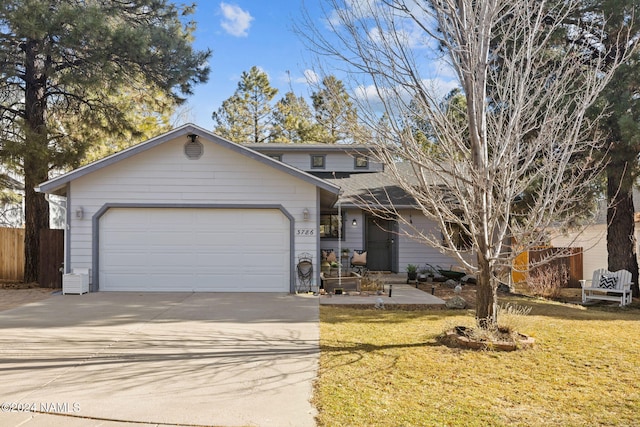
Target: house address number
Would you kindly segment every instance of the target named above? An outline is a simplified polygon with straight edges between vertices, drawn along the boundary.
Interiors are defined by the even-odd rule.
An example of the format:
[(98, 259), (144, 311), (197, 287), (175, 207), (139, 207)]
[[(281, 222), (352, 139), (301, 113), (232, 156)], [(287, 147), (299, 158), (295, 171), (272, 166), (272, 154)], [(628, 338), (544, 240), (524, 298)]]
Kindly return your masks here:
[(315, 234), (315, 229), (311, 228), (302, 228), (296, 230), (296, 235), (299, 236), (314, 236)]

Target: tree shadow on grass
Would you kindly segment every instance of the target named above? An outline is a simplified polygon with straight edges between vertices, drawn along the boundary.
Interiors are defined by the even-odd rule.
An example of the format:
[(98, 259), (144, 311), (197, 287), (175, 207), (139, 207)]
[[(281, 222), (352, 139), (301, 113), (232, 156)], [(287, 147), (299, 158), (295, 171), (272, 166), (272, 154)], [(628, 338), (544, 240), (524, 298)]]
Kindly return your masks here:
[(640, 315), (640, 304), (636, 302), (630, 305), (623, 307), (606, 302), (584, 305), (577, 303), (570, 303), (550, 300), (518, 294), (511, 294), (499, 298), (499, 304), (504, 305), (508, 303), (515, 304), (531, 308), (530, 316), (542, 316), (556, 318), (566, 320), (585, 320), (608, 321), (631, 320), (638, 320), (638, 315)]

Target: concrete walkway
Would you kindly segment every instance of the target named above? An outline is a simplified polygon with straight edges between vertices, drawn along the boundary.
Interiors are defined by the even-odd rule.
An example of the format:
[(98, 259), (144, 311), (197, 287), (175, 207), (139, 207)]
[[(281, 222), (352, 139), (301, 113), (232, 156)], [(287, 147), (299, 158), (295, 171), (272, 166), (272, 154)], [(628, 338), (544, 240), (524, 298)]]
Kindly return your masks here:
[(406, 274), (389, 273), (383, 274), (370, 273), (384, 284), (384, 290), (381, 295), (371, 295), (366, 296), (360, 295), (356, 296), (344, 295), (325, 295), (320, 297), (320, 305), (357, 306), (375, 306), (381, 299), (383, 305), (387, 307), (420, 308), (439, 308), (444, 307), (445, 301), (437, 297), (406, 283)]
[(367, 296), (333, 295), (320, 296), (320, 305), (360, 306), (374, 306), (381, 303), (386, 307), (400, 306), (429, 307), (444, 307), (445, 301), (435, 296), (407, 284), (395, 283), (385, 284), (385, 289), (381, 296), (372, 294)]
[(59, 295), (0, 313), (0, 426), (106, 426), (183, 425), (214, 426), (315, 426), (315, 410), (311, 404), (312, 384), (317, 374), (319, 351), (318, 297), (275, 294), (148, 293), (105, 293), (83, 295)]

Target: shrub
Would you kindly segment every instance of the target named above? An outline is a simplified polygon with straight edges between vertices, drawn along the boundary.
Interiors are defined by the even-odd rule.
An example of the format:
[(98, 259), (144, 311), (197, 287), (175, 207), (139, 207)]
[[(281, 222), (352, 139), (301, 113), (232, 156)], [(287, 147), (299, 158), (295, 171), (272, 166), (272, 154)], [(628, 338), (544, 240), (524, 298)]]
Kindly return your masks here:
[(382, 290), (384, 286), (384, 282), (381, 276), (376, 274), (377, 275), (369, 275), (362, 278), (361, 283), (361, 291), (367, 291), (372, 292)]
[(534, 269), (530, 272), (527, 284), (532, 295), (547, 298), (555, 298), (559, 297), (563, 285), (568, 282), (569, 274), (567, 267), (561, 264), (557, 265), (549, 264)]

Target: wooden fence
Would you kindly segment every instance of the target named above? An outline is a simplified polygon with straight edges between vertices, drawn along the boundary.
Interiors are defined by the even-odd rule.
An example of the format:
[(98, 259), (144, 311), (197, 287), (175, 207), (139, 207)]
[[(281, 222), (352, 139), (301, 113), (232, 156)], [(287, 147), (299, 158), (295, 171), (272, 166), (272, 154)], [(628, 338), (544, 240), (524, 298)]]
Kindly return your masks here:
[[(39, 268), (38, 282), (41, 287), (62, 288), (62, 274), (60, 270), (64, 261), (64, 230), (41, 230), (40, 237)], [(24, 281), (24, 229), (8, 228), (0, 228), (0, 280), (11, 281)]]
[(22, 281), (24, 278), (24, 242), (25, 230), (18, 228), (0, 228), (0, 280), (13, 281)]
[(537, 268), (541, 261), (547, 260), (544, 265), (555, 267), (564, 266), (568, 273), (568, 283), (563, 283), (561, 287), (580, 287), (579, 280), (583, 278), (583, 252), (582, 248), (539, 248), (524, 252), (517, 257), (514, 261), (514, 269), (512, 273), (512, 278), (515, 283), (527, 281), (529, 273)]
[(579, 288), (580, 286), (579, 280), (583, 279), (583, 249), (581, 248), (549, 248), (537, 250), (532, 250), (529, 255), (529, 260), (530, 264), (535, 265), (543, 260), (549, 259), (546, 264), (553, 268), (557, 268), (564, 267), (568, 274), (568, 283), (564, 283), (562, 287)]

